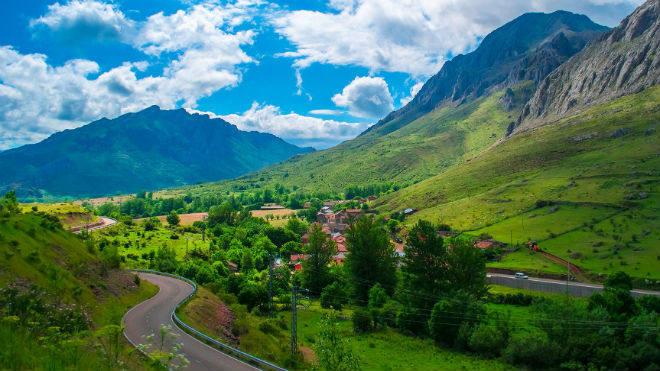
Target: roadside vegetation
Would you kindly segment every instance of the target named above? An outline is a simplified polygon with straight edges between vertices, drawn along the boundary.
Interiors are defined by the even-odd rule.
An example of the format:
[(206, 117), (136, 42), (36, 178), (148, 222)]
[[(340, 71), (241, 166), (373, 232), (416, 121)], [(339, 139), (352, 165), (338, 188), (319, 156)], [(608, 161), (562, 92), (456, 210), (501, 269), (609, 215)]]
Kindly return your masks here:
[[(473, 239), (467, 236), (443, 237), (438, 233), (447, 227), (421, 220), (409, 227), (378, 216), (368, 215), (356, 220), (345, 233), (348, 252), (344, 265), (332, 262), (337, 246), (317, 224), (293, 217), (279, 228), (251, 215), (244, 207), (227, 203), (210, 209), (207, 220), (188, 226), (177, 226), (173, 213), (167, 225), (152, 217), (136, 223), (129, 219), (119, 225), (93, 234), (94, 242), (100, 246), (116, 248), (123, 266), (146, 268), (175, 273), (194, 280), (202, 287), (196, 297), (181, 310), (182, 318), (211, 335), (251, 353), (291, 368), (302, 368), (317, 364), (326, 369), (387, 369), (393, 365), (404, 368), (435, 369), (450, 365), (474, 369), (507, 369), (513, 367), (546, 368), (558, 365), (571, 368), (611, 366), (615, 360), (618, 368), (638, 369), (659, 363), (657, 338), (659, 302), (657, 298), (633, 299), (628, 292), (632, 284), (631, 277), (622, 273), (610, 275), (605, 292), (586, 299), (574, 299), (560, 295), (534, 294), (505, 289), (488, 289), (485, 278), (488, 253), (473, 247)], [(290, 351), (292, 285), (298, 288), (298, 352), (293, 356)], [(404, 238), (405, 255), (402, 259), (394, 253), (392, 238)], [(291, 255), (306, 254), (300, 270), (295, 270)], [(405, 351), (391, 352), (392, 343)]]
[(119, 270), (119, 256), (111, 251), (101, 251), (86, 238), (79, 237), (66, 231), (57, 216), (33, 209), (23, 211), (12, 192), (0, 198), (0, 270), (0, 341), (0, 363), (3, 369), (20, 370), (33, 369), (64, 370), (114, 370), (119, 368), (150, 369), (144, 361), (124, 339), (120, 320), (127, 309), (155, 294), (157, 289), (153, 285), (135, 280), (133, 275)]

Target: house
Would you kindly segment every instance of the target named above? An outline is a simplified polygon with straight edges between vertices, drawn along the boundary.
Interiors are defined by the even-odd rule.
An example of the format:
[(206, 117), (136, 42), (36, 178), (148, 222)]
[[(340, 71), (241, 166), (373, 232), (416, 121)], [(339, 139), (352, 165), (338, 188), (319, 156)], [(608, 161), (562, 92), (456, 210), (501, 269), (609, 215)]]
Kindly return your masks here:
[(400, 258), (404, 256), (405, 254), (405, 245), (402, 243), (398, 242), (394, 242), (394, 248), (397, 254)]
[(335, 214), (335, 219), (336, 219), (338, 223), (349, 224), (358, 218), (363, 214), (363, 210), (361, 209), (344, 209), (346, 210), (342, 210)]
[(296, 263), (306, 259), (307, 258), (305, 254), (292, 254), (290, 257), (290, 262), (292, 263)]

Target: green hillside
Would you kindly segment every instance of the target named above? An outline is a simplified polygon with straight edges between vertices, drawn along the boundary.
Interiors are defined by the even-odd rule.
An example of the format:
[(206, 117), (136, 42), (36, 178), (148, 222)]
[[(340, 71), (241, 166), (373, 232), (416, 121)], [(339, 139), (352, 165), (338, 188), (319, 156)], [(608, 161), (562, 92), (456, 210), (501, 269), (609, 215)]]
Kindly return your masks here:
[(378, 133), (368, 133), (330, 149), (296, 157), (283, 163), (232, 181), (186, 187), (174, 193), (192, 191), (195, 195), (233, 189), (269, 186), (279, 183), (290, 188), (295, 186), (308, 191), (341, 192), (350, 186), (393, 182), (401, 186), (415, 183), (439, 173), (458, 162), (469, 158), (495, 143), (504, 136), (508, 125), (516, 118), (526, 98), (532, 92), (532, 84), (528, 82), (516, 85), (509, 93), (513, 93), (513, 105), (507, 110), (501, 99), (506, 90), (498, 91), (490, 95), (456, 107), (448, 106), (437, 110), (412, 122), (400, 129), (385, 135)]
[[(657, 242), (660, 238), (659, 226), (660, 144), (658, 123), (660, 119), (660, 86), (591, 108), (581, 113), (529, 132), (517, 135), (429, 179), (378, 200), (378, 208), (385, 213), (410, 207), (420, 210), (408, 220), (427, 219), (449, 224), (456, 229), (477, 235), (486, 232), (502, 242), (514, 244), (532, 239), (540, 241), (541, 247), (594, 273), (607, 274), (621, 269), (636, 277), (660, 279), (657, 268), (660, 252)], [(511, 259), (513, 268), (539, 270), (540, 259), (523, 259), (517, 253), (506, 257), (498, 266), (507, 266), (507, 259)]]
[(39, 212), (20, 213), (9, 195), (0, 199), (0, 341), (4, 345), (0, 355), (0, 364), (9, 369), (87, 370), (92, 369), (105, 370), (116, 369), (118, 360), (131, 369), (144, 369), (143, 361), (135, 357), (119, 332), (115, 348), (118, 359), (107, 353), (107, 345), (127, 309), (153, 295), (158, 289), (149, 283), (137, 283), (132, 274), (117, 269), (120, 258), (111, 251), (99, 252), (92, 240), (85, 240), (64, 230), (57, 217)]

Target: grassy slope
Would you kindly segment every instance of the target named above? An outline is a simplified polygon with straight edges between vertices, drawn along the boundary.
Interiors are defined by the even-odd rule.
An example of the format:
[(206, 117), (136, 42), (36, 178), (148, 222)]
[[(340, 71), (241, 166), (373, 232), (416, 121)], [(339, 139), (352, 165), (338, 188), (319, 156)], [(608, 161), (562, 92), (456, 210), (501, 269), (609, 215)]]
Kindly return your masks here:
[[(232, 181), (192, 186), (170, 191), (164, 193), (185, 193), (189, 191), (198, 194), (224, 191), (240, 186), (283, 184), (290, 187), (297, 186), (308, 191), (341, 192), (348, 186), (374, 183), (393, 182), (402, 185), (415, 183), (441, 172), (457, 162), (473, 156), (494, 143), (503, 136), (509, 123), (515, 119), (522, 102), (518, 98), (512, 111), (506, 112), (500, 102), (503, 90), (460, 107), (443, 107), (389, 134), (368, 133), (330, 149), (296, 157), (283, 163)], [(517, 98), (527, 94), (532, 84), (522, 84), (514, 89)]]
[[(139, 286), (134, 285), (131, 274), (119, 271), (111, 271), (106, 275), (101, 274), (101, 263), (97, 256), (89, 253), (83, 242), (76, 236), (68, 232), (60, 230), (49, 230), (41, 226), (43, 218), (30, 212), (6, 219), (0, 219), (0, 286), (16, 283), (21, 286), (32, 284), (39, 286), (50, 294), (54, 300), (81, 305), (89, 314), (95, 328), (110, 324), (120, 324), (123, 316), (127, 309), (157, 293), (157, 287), (143, 281)], [(33, 339), (26, 333), (25, 336), (9, 337), (16, 341), (4, 349), (20, 368), (29, 364), (39, 369), (45, 367), (56, 370), (60, 368), (56, 360)], [(102, 366), (104, 360), (97, 351), (91, 343), (83, 343), (76, 352), (84, 354), (79, 367), (84, 370), (87, 365)], [(124, 342), (124, 359), (133, 369), (144, 369), (142, 361), (131, 355), (131, 347)], [(5, 334), (1, 333), (0, 338), (6, 339)], [(79, 290), (81, 294), (74, 294)]]
[[(660, 130), (657, 124), (660, 119), (660, 86), (592, 108), (582, 113), (530, 132), (517, 135), (473, 158), (450, 168), (445, 172), (379, 200), (381, 210), (386, 212), (411, 207), (421, 210), (409, 220), (424, 219), (448, 223), (457, 229), (474, 234), (486, 232), (505, 242), (510, 242), (513, 232), (513, 243), (529, 238), (541, 240), (541, 247), (595, 273), (609, 273), (621, 269), (637, 277), (660, 278), (658, 267), (660, 232), (659, 212), (660, 158), (659, 154)], [(536, 200), (551, 200), (559, 203), (556, 210), (534, 208)], [(537, 269), (538, 259), (528, 259), (529, 266), (515, 267)], [(611, 135), (621, 129), (624, 136)]]
[(30, 203), (20, 204), (20, 207), (23, 212), (30, 212), (34, 206), (39, 211), (57, 216), (65, 227), (68, 228), (84, 225), (98, 220), (98, 216), (94, 215), (80, 205), (70, 202), (66, 203)]

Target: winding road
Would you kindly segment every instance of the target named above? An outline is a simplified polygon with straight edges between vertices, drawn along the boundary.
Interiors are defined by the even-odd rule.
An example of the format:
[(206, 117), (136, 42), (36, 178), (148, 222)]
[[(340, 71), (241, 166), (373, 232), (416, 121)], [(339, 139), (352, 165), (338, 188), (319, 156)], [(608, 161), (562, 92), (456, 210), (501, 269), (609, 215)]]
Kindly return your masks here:
[(190, 362), (188, 370), (256, 370), (256, 368), (215, 349), (198, 340), (185, 332), (175, 325), (172, 319), (172, 314), (178, 304), (187, 298), (193, 291), (193, 286), (183, 281), (169, 277), (146, 273), (139, 273), (140, 278), (158, 286), (160, 290), (155, 296), (137, 305), (128, 311), (124, 316), (125, 334), (128, 340), (135, 345), (147, 342), (145, 338), (152, 334), (158, 334), (161, 324), (169, 325), (178, 336), (175, 341), (183, 345), (182, 352)]

